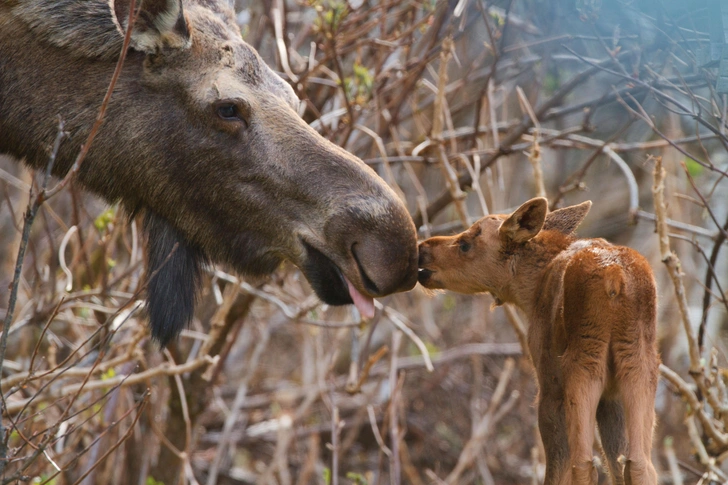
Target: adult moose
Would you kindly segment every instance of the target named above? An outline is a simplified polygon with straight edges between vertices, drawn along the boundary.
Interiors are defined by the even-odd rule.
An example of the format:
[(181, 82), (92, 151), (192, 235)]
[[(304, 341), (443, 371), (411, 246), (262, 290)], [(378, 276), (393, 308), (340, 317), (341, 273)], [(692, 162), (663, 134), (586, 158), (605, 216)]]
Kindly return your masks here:
[[(528, 344), (539, 383), (538, 421), (546, 454), (545, 485), (597, 485), (597, 473), (592, 457), (595, 428), (598, 424), (613, 485), (657, 485), (657, 476), (650, 457), (654, 419), (654, 401), (658, 376), (659, 359), (656, 346), (656, 288), (650, 265), (640, 254), (629, 248), (611, 245), (603, 239), (575, 239), (572, 233), (588, 213), (591, 201), (547, 213), (547, 199), (537, 198), (525, 203), (511, 215), (487, 215), (463, 233), (450, 237), (433, 237), (420, 244), (420, 282), (427, 288), (452, 290), (464, 293), (490, 292), (499, 303), (514, 303), (526, 313), (530, 321)], [(624, 467), (618, 458), (626, 456)]]
[[(299, 102), (291, 88), (262, 62), (255, 50), (243, 42), (230, 5), (225, 0), (137, 0), (142, 6), (136, 17), (128, 56), (101, 128), (78, 175), (81, 184), (110, 201), (120, 201), (130, 213), (143, 213), (148, 240), (148, 274), (155, 274), (148, 284), (148, 306), (153, 336), (163, 345), (176, 336), (191, 318), (202, 263), (209, 260), (228, 264), (243, 274), (264, 274), (273, 271), (284, 258), (299, 266), (322, 301), (336, 305), (355, 303), (365, 315), (373, 312), (372, 298), (413, 288), (417, 275), (416, 231), (408, 213), (393, 191), (363, 162), (319, 136), (295, 112)], [(59, 151), (53, 174), (65, 175), (92, 125), (122, 47), (130, 6), (130, 0), (0, 0), (0, 151), (25, 160), (31, 167), (44, 168), (60, 114), (70, 135)]]

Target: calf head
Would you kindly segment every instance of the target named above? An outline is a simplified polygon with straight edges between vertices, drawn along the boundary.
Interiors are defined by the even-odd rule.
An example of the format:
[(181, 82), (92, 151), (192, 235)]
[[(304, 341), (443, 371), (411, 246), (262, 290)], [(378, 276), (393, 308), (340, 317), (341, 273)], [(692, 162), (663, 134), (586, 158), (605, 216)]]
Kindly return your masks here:
[(577, 205), (549, 212), (546, 198), (535, 198), (526, 202), (510, 215), (488, 215), (477, 221), (467, 230), (457, 235), (446, 237), (432, 237), (422, 242), (419, 247), (419, 282), (425, 287), (431, 289), (446, 289), (467, 294), (487, 292), (492, 294), (498, 303), (516, 301), (519, 288), (526, 286), (524, 282), (533, 279), (547, 258), (547, 253), (563, 249), (570, 236), (587, 214), (591, 205), (590, 201)]
[[(299, 266), (322, 301), (335, 305), (355, 303), (365, 316), (373, 314), (372, 298), (413, 288), (417, 278), (416, 230), (406, 209), (394, 192), (363, 162), (320, 136), (297, 115), (299, 102), (290, 86), (277, 76), (243, 40), (228, 1), (144, 0), (134, 24), (130, 51), (102, 127), (78, 176), (84, 185), (109, 200), (119, 200), (131, 213), (144, 213), (149, 259), (148, 307), (154, 338), (165, 344), (190, 321), (201, 265), (208, 261), (226, 263), (242, 274), (269, 274), (285, 259)], [(89, 129), (120, 50), (129, 15), (129, 0), (48, 1), (42, 0), (11, 1), (10, 12), (32, 32), (22, 41), (35, 42), (32, 60), (11, 54), (20, 47), (5, 47), (3, 65), (21, 71), (34, 64), (33, 74), (36, 85), (48, 84), (53, 93), (42, 107), (37, 93), (15, 93), (11, 97), (0, 73), (0, 130), (6, 136), (0, 147), (41, 167), (47, 157), (28, 148), (33, 137), (40, 146), (53, 138), (56, 115), (61, 113), (72, 136), (59, 155), (55, 173), (63, 176)], [(28, 121), (27, 105), (35, 102), (46, 118)], [(12, 42), (15, 31), (0, 44)]]

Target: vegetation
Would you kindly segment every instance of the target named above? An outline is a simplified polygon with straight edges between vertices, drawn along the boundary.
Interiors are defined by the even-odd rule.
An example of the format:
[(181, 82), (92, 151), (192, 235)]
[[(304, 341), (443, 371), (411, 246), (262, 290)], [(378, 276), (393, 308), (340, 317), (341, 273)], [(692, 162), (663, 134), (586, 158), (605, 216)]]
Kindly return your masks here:
[[(0, 163), (0, 316), (7, 317), (2, 337), (2, 423), (0, 445), (4, 483), (82, 484), (230, 484), (541, 483), (544, 461), (533, 404), (536, 392), (530, 363), (522, 356), (523, 322), (510, 306), (491, 309), (492, 299), (416, 290), (380, 300), (376, 318), (363, 323), (353, 309), (321, 306), (297, 269), (286, 264), (268, 279), (252, 281), (228, 273), (224, 267), (208, 268), (202, 298), (193, 324), (178, 341), (161, 351), (150, 341), (143, 309), (144, 262), (138, 220), (85, 194), (74, 183), (57, 184), (4, 159)], [(269, 0), (236, 3), (245, 38), (289, 81), (303, 101), (303, 117), (320, 133), (365, 160), (404, 198), (423, 236), (454, 233), (486, 213), (507, 212), (534, 195), (547, 195), (552, 209), (592, 199), (594, 205), (578, 234), (602, 238), (637, 249), (653, 264), (659, 291), (659, 340), (663, 364), (656, 405), (658, 420), (652, 457), (664, 483), (724, 483), (728, 481), (728, 362), (726, 358), (728, 201), (727, 112), (720, 6), (659, 2), (423, 0)], [(20, 277), (13, 278), (23, 230), (29, 231)], [(45, 185), (56, 195), (49, 200), (37, 197)], [(18, 302), (9, 302), (15, 281)]]

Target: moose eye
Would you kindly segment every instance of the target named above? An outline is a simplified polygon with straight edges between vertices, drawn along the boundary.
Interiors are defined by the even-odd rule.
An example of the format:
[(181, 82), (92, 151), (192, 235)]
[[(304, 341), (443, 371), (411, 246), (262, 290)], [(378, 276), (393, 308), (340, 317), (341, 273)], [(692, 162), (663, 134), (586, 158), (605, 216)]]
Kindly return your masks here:
[(468, 242), (464, 240), (461, 240), (458, 242), (460, 251), (464, 253), (468, 252), (471, 248), (471, 244)]
[(215, 106), (215, 113), (220, 119), (226, 122), (234, 122), (243, 124), (244, 128), (248, 127), (247, 113), (248, 111), (247, 106), (244, 102), (240, 101), (237, 102), (233, 100), (225, 100), (218, 102)]
[(224, 120), (231, 121), (235, 121), (240, 119), (240, 118), (237, 106), (233, 104), (222, 104), (217, 107), (217, 113), (220, 118)]

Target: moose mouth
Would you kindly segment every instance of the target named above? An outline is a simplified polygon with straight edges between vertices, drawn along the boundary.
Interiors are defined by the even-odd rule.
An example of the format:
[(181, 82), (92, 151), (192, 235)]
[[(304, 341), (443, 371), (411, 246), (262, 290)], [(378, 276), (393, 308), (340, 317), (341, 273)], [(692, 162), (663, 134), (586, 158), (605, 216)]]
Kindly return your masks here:
[[(374, 302), (372, 297), (362, 294), (349, 280), (335, 263), (312, 245), (302, 240), (307, 253), (307, 258), (301, 267), (302, 271), (317, 295), (323, 302), (332, 305), (339, 305), (354, 304), (363, 317), (371, 319), (374, 315)], [(354, 258), (364, 282), (373, 285), (364, 271), (354, 252)]]

